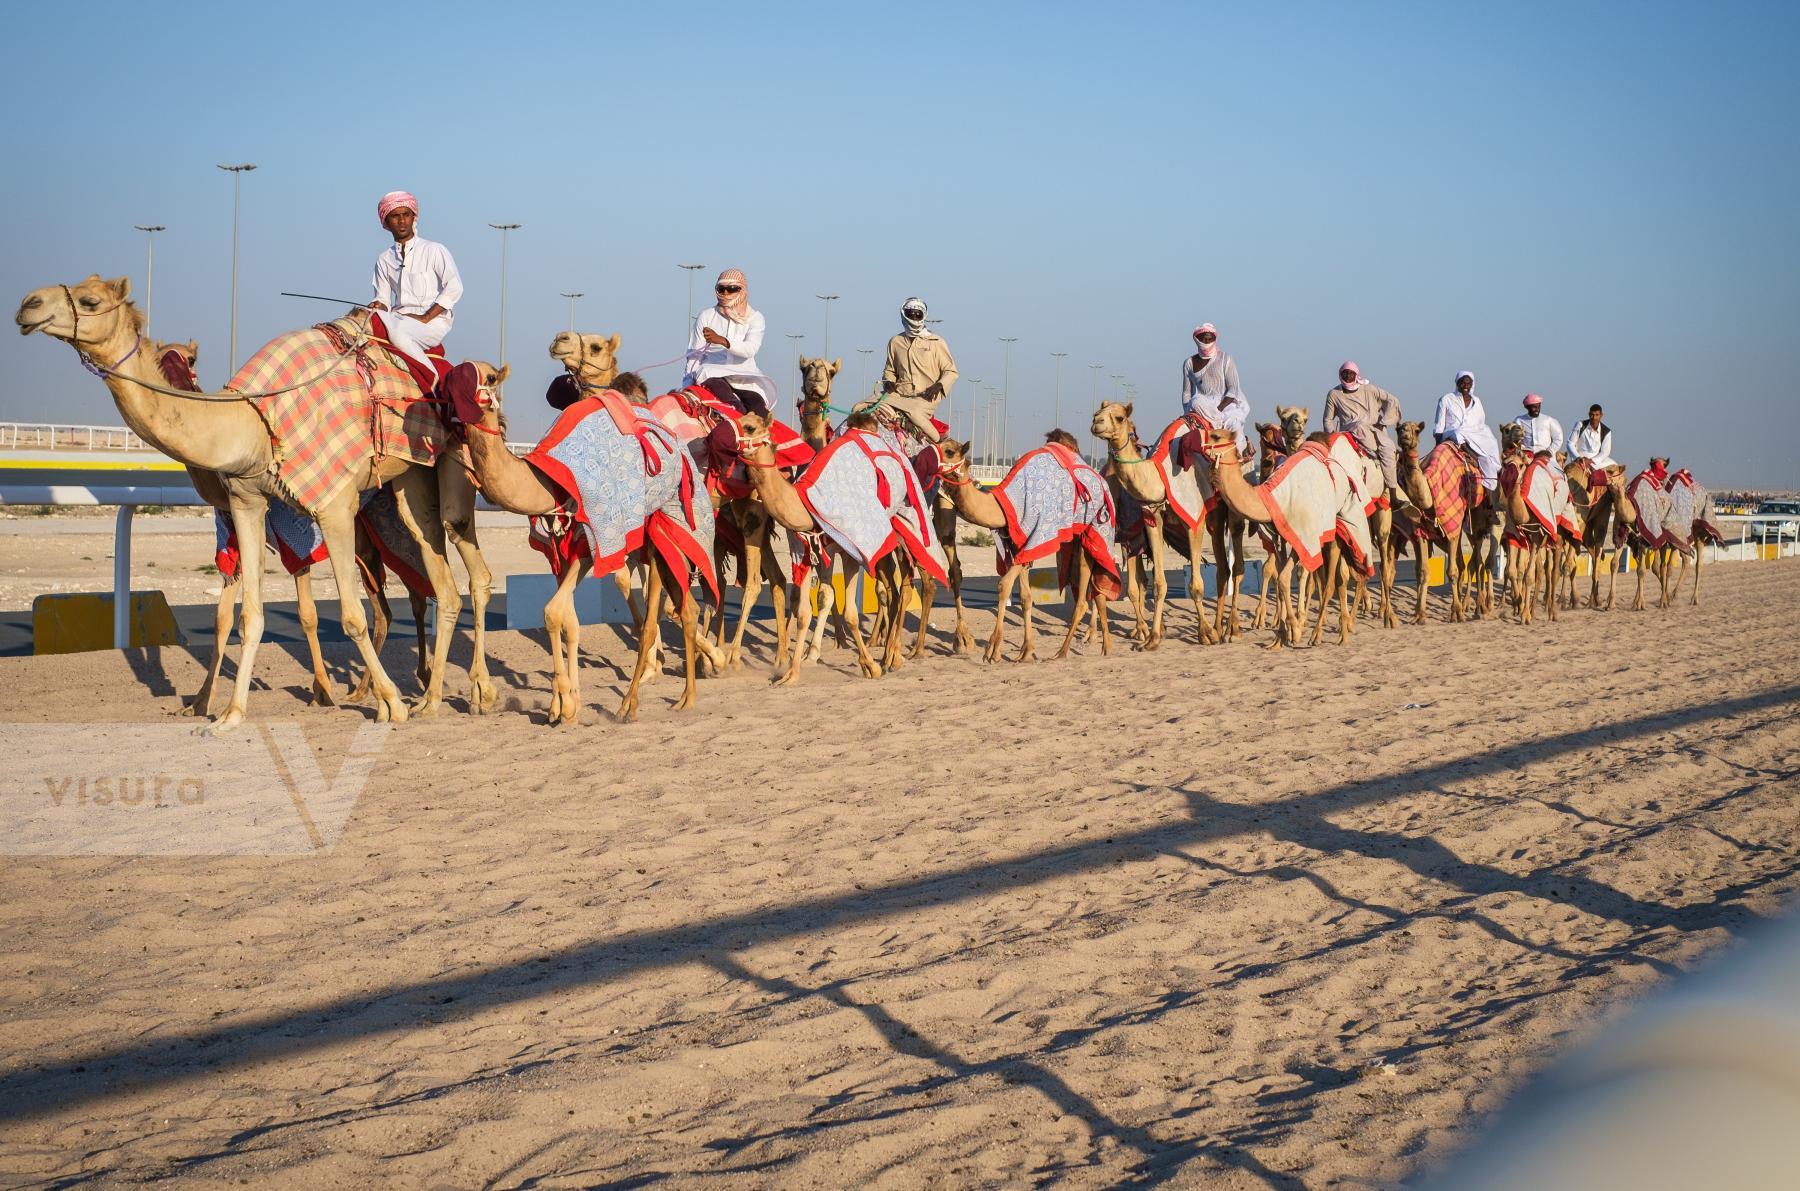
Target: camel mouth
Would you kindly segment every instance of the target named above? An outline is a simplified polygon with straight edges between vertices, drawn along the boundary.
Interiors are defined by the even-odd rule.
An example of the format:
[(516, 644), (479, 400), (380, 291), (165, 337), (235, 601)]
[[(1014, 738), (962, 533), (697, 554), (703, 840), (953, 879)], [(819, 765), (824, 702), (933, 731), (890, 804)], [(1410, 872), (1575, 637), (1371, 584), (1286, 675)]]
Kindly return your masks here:
[(22, 321), (18, 323), (20, 335), (27, 335), (41, 329), (53, 321), (54, 316), (49, 316), (37, 321), (28, 323)]

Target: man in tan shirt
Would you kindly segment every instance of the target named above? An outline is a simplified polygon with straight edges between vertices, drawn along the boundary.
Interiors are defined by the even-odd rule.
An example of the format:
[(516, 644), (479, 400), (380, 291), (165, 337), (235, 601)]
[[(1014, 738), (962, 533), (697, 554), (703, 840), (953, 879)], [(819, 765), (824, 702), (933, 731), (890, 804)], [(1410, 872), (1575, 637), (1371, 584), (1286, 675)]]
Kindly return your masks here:
[(1345, 361), (1339, 372), (1340, 383), (1327, 393), (1324, 404), (1323, 428), (1327, 433), (1346, 432), (1370, 455), (1378, 459), (1389, 496), (1399, 501), (1405, 501), (1405, 493), (1397, 483), (1396, 468), (1397, 445), (1394, 435), (1401, 418), (1400, 402), (1397, 397), (1364, 378), (1354, 361)]
[(884, 403), (902, 411), (935, 442), (939, 436), (930, 426), (930, 419), (941, 402), (948, 397), (957, 377), (956, 366), (945, 341), (926, 327), (927, 306), (922, 299), (914, 297), (906, 300), (902, 308), (903, 332), (890, 338), (882, 379)]

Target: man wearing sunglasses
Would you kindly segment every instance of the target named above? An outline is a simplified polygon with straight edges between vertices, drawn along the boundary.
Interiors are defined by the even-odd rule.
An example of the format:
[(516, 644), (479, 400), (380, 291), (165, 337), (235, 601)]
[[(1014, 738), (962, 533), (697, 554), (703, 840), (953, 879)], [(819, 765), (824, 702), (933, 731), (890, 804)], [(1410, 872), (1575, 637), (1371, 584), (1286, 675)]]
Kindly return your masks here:
[(728, 269), (720, 273), (715, 285), (716, 305), (699, 314), (686, 352), (687, 368), (684, 386), (703, 385), (714, 379), (723, 379), (733, 388), (758, 394), (768, 409), (774, 408), (776, 389), (773, 381), (761, 372), (755, 357), (765, 337), (765, 317), (749, 305), (746, 276), (739, 269)]
[[(1236, 434), (1238, 451), (1248, 459), (1250, 443), (1244, 428), (1248, 419), (1248, 404), (1242, 392), (1234, 359), (1219, 348), (1216, 328), (1210, 323), (1203, 323), (1192, 332), (1196, 351), (1184, 360), (1182, 372), (1182, 403), (1194, 435), (1200, 434), (1200, 421), (1216, 430), (1231, 430)], [(1189, 439), (1198, 447), (1199, 439)]]
[(922, 298), (907, 298), (901, 309), (904, 330), (890, 339), (882, 379), (883, 404), (902, 411), (928, 441), (938, 441), (938, 433), (930, 423), (935, 410), (948, 396), (958, 374), (953, 358), (944, 340), (927, 328), (927, 307)]

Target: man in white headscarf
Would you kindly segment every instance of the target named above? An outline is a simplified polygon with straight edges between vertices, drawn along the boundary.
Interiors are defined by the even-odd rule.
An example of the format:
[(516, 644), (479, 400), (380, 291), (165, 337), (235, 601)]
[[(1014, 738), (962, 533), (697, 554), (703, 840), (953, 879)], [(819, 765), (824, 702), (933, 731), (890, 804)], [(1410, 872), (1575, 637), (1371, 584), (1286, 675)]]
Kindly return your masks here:
[(1355, 362), (1347, 360), (1339, 367), (1339, 382), (1325, 397), (1322, 426), (1327, 433), (1341, 432), (1349, 434), (1367, 454), (1379, 460), (1385, 488), (1392, 501), (1406, 502), (1406, 495), (1396, 479), (1397, 444), (1394, 431), (1401, 421), (1401, 406), (1397, 397), (1366, 379)]
[(1234, 359), (1218, 347), (1216, 328), (1210, 323), (1203, 323), (1192, 332), (1196, 351), (1184, 360), (1182, 372), (1182, 405), (1191, 422), (1201, 418), (1214, 429), (1232, 430), (1236, 435), (1238, 451), (1247, 459), (1251, 443), (1244, 429), (1249, 415), (1247, 401), (1242, 393)]
[(1467, 448), (1477, 457), (1483, 486), (1490, 492), (1496, 489), (1500, 467), (1499, 446), (1491, 428), (1486, 421), (1484, 408), (1480, 398), (1473, 393), (1473, 372), (1463, 371), (1456, 375), (1455, 390), (1441, 397), (1434, 428), (1436, 442), (1450, 441)]
[(378, 201), (378, 218), (394, 242), (377, 257), (372, 280), (373, 297), (369, 309), (384, 312), (389, 344), (424, 366), (428, 349), (441, 345), (452, 327), (454, 307), (464, 292), (453, 257), (443, 245), (415, 235), (419, 201), (409, 192), (397, 191), (385, 195)]
[(955, 363), (946, 342), (926, 327), (927, 307), (923, 299), (911, 296), (901, 307), (903, 330), (890, 339), (881, 380), (881, 404), (902, 411), (928, 441), (937, 442), (940, 436), (930, 422), (937, 408), (949, 395), (958, 375)]
[(684, 386), (701, 385), (712, 379), (723, 379), (736, 389), (760, 393), (769, 411), (776, 407), (777, 388), (771, 378), (762, 373), (755, 358), (766, 332), (764, 316), (749, 305), (746, 276), (738, 268), (721, 271), (715, 284), (716, 305), (703, 311), (697, 319), (688, 345)]

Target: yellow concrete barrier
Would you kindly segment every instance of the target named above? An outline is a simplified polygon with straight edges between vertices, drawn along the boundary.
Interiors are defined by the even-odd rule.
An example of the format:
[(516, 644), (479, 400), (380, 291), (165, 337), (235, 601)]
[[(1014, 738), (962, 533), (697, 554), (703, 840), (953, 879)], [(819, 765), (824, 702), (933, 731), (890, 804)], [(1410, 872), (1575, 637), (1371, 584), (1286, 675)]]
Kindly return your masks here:
[[(114, 648), (112, 593), (59, 593), (37, 596), (32, 606), (33, 646), (35, 654), (56, 654), (100, 650)], [(129, 645), (135, 648), (178, 645), (184, 642), (163, 592), (157, 590), (132, 593)]]
[[(862, 612), (873, 615), (878, 609), (878, 597), (875, 583), (866, 572), (858, 572), (855, 583), (859, 590), (859, 601)], [(845, 580), (841, 571), (834, 571), (831, 578), (831, 586), (838, 607), (846, 607)], [(916, 586), (907, 586), (904, 602), (906, 614), (918, 612), (920, 601)], [(817, 615), (822, 603), (819, 592), (814, 592), (814, 614)]]

